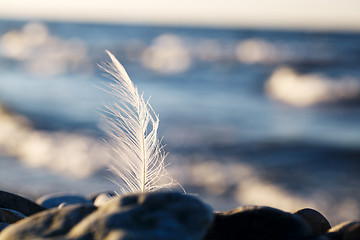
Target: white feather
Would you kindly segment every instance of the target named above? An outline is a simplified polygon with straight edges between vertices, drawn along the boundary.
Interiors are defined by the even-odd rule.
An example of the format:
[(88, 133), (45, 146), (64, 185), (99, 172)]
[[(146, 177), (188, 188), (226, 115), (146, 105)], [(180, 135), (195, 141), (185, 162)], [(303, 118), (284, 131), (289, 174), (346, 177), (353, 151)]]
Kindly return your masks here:
[(113, 83), (109, 84), (110, 89), (108, 92), (115, 96), (116, 100), (111, 106), (107, 106), (105, 112), (105, 123), (103, 127), (109, 138), (108, 142), (112, 149), (111, 160), (109, 164), (110, 169), (121, 181), (113, 181), (119, 185), (121, 193), (146, 192), (168, 187), (172, 186), (173, 181), (168, 175), (165, 169), (164, 161), (167, 155), (165, 152), (160, 140), (158, 140), (157, 132), (159, 124), (159, 118), (147, 100), (145, 103), (143, 96), (138, 93), (138, 90), (129, 77), (125, 69), (111, 53), (106, 51), (112, 61), (101, 67), (105, 70), (104, 71), (111, 75), (114, 81)]

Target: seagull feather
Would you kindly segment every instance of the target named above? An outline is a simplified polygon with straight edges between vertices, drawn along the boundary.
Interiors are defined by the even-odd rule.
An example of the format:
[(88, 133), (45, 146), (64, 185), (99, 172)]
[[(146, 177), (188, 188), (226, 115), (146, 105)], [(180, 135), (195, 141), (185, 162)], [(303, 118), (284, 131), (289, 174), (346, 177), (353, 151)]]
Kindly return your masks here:
[(143, 95), (139, 94), (138, 90), (129, 77), (125, 69), (114, 56), (108, 51), (106, 51), (112, 61), (100, 66), (114, 81), (110, 83), (108, 92), (114, 96), (116, 100), (112, 105), (107, 106), (104, 110), (104, 119), (103, 128), (109, 139), (107, 141), (111, 147), (112, 152), (109, 164), (109, 168), (120, 180), (113, 180), (120, 188), (120, 192), (124, 194), (127, 193), (155, 191), (162, 188), (167, 188), (173, 186), (173, 181), (166, 172), (164, 161), (167, 155), (161, 142), (158, 138), (157, 132), (159, 125), (159, 118), (149, 103), (149, 100), (145, 101)]

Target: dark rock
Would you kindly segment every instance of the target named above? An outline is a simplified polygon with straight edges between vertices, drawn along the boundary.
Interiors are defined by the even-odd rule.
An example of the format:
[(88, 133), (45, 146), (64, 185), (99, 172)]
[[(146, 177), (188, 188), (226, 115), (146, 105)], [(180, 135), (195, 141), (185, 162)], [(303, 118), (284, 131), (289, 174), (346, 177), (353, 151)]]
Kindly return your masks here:
[(332, 240), (344, 240), (344, 233), (336, 232), (330, 232), (323, 235), (327, 237), (327, 239)]
[(124, 197), (114, 197), (102, 206), (96, 211), (74, 227), (67, 236), (71, 239), (91, 239), (98, 240), (107, 239), (130, 240), (155, 239), (158, 240), (198, 240), (202, 239), (213, 218), (213, 214), (210, 208), (195, 197), (173, 192), (160, 192), (126, 196)]
[(21, 213), (14, 210), (2, 208), (0, 208), (0, 222), (7, 223), (11, 224), (16, 222), (26, 217), (26, 216)]
[(214, 221), (205, 238), (205, 240), (237, 240), (241, 239), (248, 240), (293, 240), (307, 238), (312, 236), (312, 232), (310, 226), (302, 218), (287, 212), (281, 211), (282, 210), (267, 207), (250, 206), (252, 207), (240, 207), (230, 211), (216, 213)]
[(128, 240), (152, 239), (161, 240), (198, 240), (202, 239), (211, 223), (213, 218), (212, 210), (195, 197), (185, 195), (178, 193), (169, 192), (167, 193), (153, 193), (134, 195), (122, 197), (118, 196), (113, 198), (99, 208), (98, 209), (94, 206), (81, 204), (49, 209), (33, 215), (9, 226), (5, 225), (6, 228), (0, 233), (0, 240), (26, 240), (30, 239), (45, 240), (101, 240), (105, 239)]
[(7, 223), (0, 222), (0, 232), (5, 228), (11, 224)]
[(29, 216), (36, 213), (37, 213), (42, 211), (46, 209), (32, 201), (17, 195), (8, 192), (2, 191), (0, 191), (0, 208), (2, 208), (11, 209), (24, 214), (24, 215)]
[(0, 231), (1, 231), (6, 227), (16, 222), (25, 218), (27, 217), (23, 214), (14, 210), (10, 209), (0, 208)]
[(356, 226), (360, 223), (359, 222), (355, 222), (347, 221), (349, 222), (344, 222), (337, 225), (329, 229), (328, 233), (324, 234), (331, 240), (346, 240), (345, 236), (350, 232), (351, 232), (352, 227), (355, 227), (354, 231), (355, 231), (353, 234), (357, 233), (356, 232)]
[(346, 233), (345, 236), (345, 240), (360, 240), (360, 224), (359, 222), (355, 224), (354, 224), (348, 228)]
[(311, 227), (312, 231), (315, 236), (323, 234), (327, 232), (331, 227), (330, 223), (328, 221), (322, 214), (315, 210), (307, 208), (296, 211), (296, 212), (292, 213), (300, 217), (306, 221), (309, 225)]
[(61, 209), (55, 208), (40, 212), (22, 220), (5, 228), (0, 234), (0, 240), (14, 240), (37, 239), (59, 239), (56, 237), (62, 237), (75, 225), (79, 222), (85, 217), (89, 214), (96, 210), (96, 207), (92, 205), (72, 205)]
[(91, 204), (91, 201), (90, 201), (86, 198), (80, 195), (68, 193), (54, 193), (56, 194), (52, 194), (46, 195), (41, 197), (36, 200), (36, 203), (48, 209), (50, 208), (59, 207), (62, 203), (62, 206), (66, 205), (66, 206), (74, 204), (80, 204), (78, 203), (85, 204)]

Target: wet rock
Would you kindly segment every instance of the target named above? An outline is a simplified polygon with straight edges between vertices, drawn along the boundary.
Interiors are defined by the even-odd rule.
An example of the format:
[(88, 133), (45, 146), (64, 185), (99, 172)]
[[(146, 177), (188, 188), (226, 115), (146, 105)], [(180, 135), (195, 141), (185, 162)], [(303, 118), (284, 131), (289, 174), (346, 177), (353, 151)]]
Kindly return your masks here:
[[(325, 235), (331, 240), (349, 240), (345, 237), (352, 231), (355, 231), (349, 236), (352, 237), (351, 235), (353, 234), (355, 235), (357, 230), (356, 229), (356, 228), (358, 224), (359, 226), (360, 222), (355, 222), (347, 221), (349, 222), (344, 222), (337, 225), (331, 228)], [(352, 230), (353, 226), (355, 229)]]
[(282, 211), (278, 209), (267, 207), (252, 206), (250, 207), (240, 207), (230, 211), (216, 213), (214, 221), (205, 238), (205, 240), (237, 240), (241, 239), (262, 240), (293, 240), (306, 238), (312, 236), (312, 232), (310, 226), (300, 217), (287, 212)]
[(85, 204), (91, 204), (91, 201), (86, 198), (83, 196), (75, 194), (67, 193), (54, 193), (56, 194), (52, 194), (46, 195), (41, 197), (36, 200), (36, 203), (48, 209), (51, 208), (59, 207), (60, 205), (65, 206), (71, 205), (74, 204), (80, 204), (78, 203)]
[(40, 212), (7, 227), (0, 233), (0, 240), (14, 240), (37, 239), (57, 239), (57, 237), (63, 237), (71, 228), (96, 209), (93, 205), (72, 205), (61, 209), (55, 208)]
[(97, 240), (108, 239), (131, 240), (153, 239), (160, 240), (198, 240), (202, 239), (213, 218), (213, 214), (210, 208), (195, 197), (173, 192), (162, 192), (158, 193), (152, 193), (126, 196), (124, 197), (114, 197), (85, 219), (73, 228), (67, 236), (71, 239), (93, 239)]
[(27, 216), (43, 211), (45, 208), (28, 199), (25, 198), (8, 192), (2, 191), (0, 191), (0, 208), (2, 208), (11, 209), (21, 213)]
[(21, 213), (14, 210), (2, 208), (0, 208), (0, 222), (11, 224), (16, 222), (26, 217), (26, 216)]
[(306, 221), (309, 225), (311, 227), (312, 231), (315, 236), (323, 234), (327, 232), (331, 227), (330, 223), (328, 221), (322, 214), (315, 210), (307, 208), (296, 211), (296, 212), (292, 213), (300, 217)]

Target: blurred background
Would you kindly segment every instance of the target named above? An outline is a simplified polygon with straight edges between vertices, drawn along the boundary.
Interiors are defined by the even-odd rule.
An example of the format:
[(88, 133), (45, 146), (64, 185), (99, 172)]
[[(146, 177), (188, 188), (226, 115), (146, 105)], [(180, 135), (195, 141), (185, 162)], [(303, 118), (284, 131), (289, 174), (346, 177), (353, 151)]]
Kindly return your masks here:
[(172, 1), (159, 0), (145, 1), (45, 1), (37, 0), (22, 2), (21, 6), (13, 1), (0, 1), (0, 189), (20, 194), (33, 199), (48, 193), (68, 191), (86, 194), (107, 190), (116, 190), (117, 186), (107, 179), (106, 163), (108, 156), (103, 141), (106, 137), (100, 129), (99, 110), (114, 100), (102, 89), (108, 81), (97, 65), (108, 60), (105, 49), (110, 50), (124, 65), (133, 81), (144, 94), (160, 117), (159, 135), (163, 137), (168, 155), (169, 172), (189, 193), (198, 195), (216, 210), (227, 210), (242, 205), (267, 205), (290, 211), (306, 207), (314, 208), (321, 212), (334, 224), (341, 220), (360, 219), (360, 18), (358, 1), (304, 1), (298, 2), (281, 0), (261, 1), (195, 1), (185, 0), (179, 5)]

